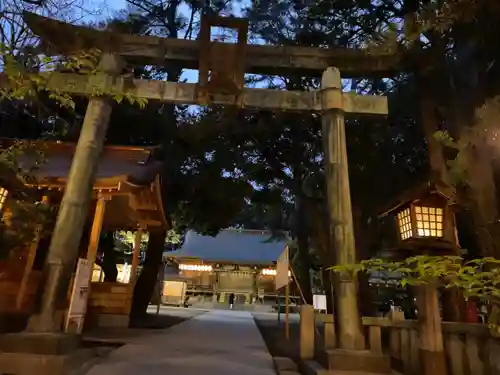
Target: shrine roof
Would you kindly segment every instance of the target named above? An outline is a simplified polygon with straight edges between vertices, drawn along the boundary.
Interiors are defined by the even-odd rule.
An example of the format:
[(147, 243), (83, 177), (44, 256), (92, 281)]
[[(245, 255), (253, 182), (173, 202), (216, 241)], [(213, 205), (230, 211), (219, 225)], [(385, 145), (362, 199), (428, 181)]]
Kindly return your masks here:
[(194, 258), (208, 262), (230, 262), (234, 264), (250, 264), (269, 265), (276, 261), (290, 241), (288, 237), (285, 238), (273, 239), (271, 231), (229, 229), (225, 229), (220, 231), (218, 235), (214, 237), (199, 234), (194, 231), (189, 231), (181, 248), (178, 250), (165, 253), (166, 257), (179, 259), (184, 258)]
[[(159, 172), (161, 167), (161, 162), (155, 160), (151, 157), (155, 147), (106, 146), (105, 146), (99, 161), (96, 176), (96, 185), (114, 185), (122, 181), (126, 181), (139, 185), (143, 185), (151, 183)], [(35, 151), (39, 147), (34, 147), (16, 158), (17, 165), (24, 170), (29, 170), (41, 159), (39, 166), (34, 169), (32, 174), (41, 185), (57, 185), (66, 182), (73, 159), (76, 147), (75, 143), (48, 141), (36, 141), (32, 144), (39, 144), (42, 157), (38, 157)], [(17, 140), (7, 139), (0, 139), (0, 148), (5, 149), (13, 144)]]

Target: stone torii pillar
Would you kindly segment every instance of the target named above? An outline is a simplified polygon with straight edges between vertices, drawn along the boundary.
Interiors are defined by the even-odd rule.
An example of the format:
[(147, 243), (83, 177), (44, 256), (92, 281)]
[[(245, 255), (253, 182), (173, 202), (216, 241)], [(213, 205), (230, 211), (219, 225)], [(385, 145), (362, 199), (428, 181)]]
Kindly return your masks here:
[[(102, 151), (112, 109), (111, 98), (105, 96), (95, 97), (90, 98), (69, 173), (67, 183), (58, 214), (47, 257), (47, 263), (43, 271), (46, 276), (40, 311), (30, 319), (27, 331), (40, 333), (47, 332), (60, 332), (62, 324), (62, 317), (61, 310), (64, 306), (69, 284), (77, 256), (84, 225), (88, 217), (89, 207), (98, 162)], [(118, 56), (111, 54), (104, 54), (99, 62), (97, 79), (107, 81), (108, 76), (117, 76), (121, 71), (121, 60)]]
[[(329, 231), (331, 242), (336, 253), (336, 265), (351, 264), (356, 263), (356, 252), (350, 192), (343, 105), (341, 78), (339, 70), (335, 68), (328, 68), (323, 74), (321, 84), (322, 94), (322, 127), (324, 147), (324, 157), (328, 204), (329, 220)], [(349, 349), (353, 350), (366, 348), (359, 312), (357, 297), (357, 287), (356, 280), (340, 278), (336, 292), (336, 309), (338, 313), (338, 346), (343, 349)]]
[[(329, 220), (329, 235), (335, 252), (337, 265), (356, 264), (356, 251), (349, 181), (345, 126), (344, 119), (344, 97), (342, 91), (340, 71), (336, 68), (329, 68), (322, 74), (321, 89), (322, 125)], [(346, 275), (341, 275), (336, 286), (336, 309), (338, 322), (337, 326), (339, 331), (336, 335), (338, 339), (337, 350), (329, 351), (329, 369), (363, 371), (369, 371), (375, 373), (383, 373), (390, 370), (390, 362), (387, 357), (365, 350), (365, 340), (358, 302), (357, 278)], [(380, 113), (374, 109), (373, 113)]]

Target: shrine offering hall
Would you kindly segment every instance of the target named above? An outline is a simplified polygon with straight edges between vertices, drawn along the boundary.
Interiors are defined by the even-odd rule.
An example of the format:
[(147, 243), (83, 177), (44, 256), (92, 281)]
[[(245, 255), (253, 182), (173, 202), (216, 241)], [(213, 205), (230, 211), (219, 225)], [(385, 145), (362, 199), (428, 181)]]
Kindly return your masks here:
[(262, 304), (276, 302), (276, 294), (274, 280), (276, 273), (276, 261), (287, 245), (288, 238), (272, 239), (270, 232), (253, 230), (224, 229), (215, 237), (200, 235), (191, 230), (187, 234), (183, 246), (178, 250), (164, 253), (167, 261), (165, 276), (165, 281), (183, 281), (187, 283), (187, 295), (198, 301), (227, 304), (229, 294), (235, 294), (235, 304)]

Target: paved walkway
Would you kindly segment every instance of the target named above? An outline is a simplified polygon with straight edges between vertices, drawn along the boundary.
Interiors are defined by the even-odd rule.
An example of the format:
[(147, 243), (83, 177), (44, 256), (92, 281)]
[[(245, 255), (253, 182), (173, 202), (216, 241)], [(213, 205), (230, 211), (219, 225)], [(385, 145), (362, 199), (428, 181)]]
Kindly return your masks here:
[(246, 312), (216, 310), (198, 316), (164, 331), (160, 334), (156, 333), (148, 337), (141, 337), (136, 342), (125, 345), (114, 351), (103, 362), (96, 365), (88, 371), (86, 375), (163, 375), (167, 374), (184, 375), (201, 375), (205, 374), (222, 375), (275, 375), (272, 358), (250, 313)]

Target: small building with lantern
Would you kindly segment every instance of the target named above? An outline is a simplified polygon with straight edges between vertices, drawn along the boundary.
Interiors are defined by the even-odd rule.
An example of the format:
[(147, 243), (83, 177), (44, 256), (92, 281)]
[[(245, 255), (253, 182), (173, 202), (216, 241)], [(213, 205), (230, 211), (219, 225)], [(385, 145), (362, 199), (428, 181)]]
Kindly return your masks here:
[(187, 295), (198, 300), (216, 303), (227, 303), (227, 299), (230, 294), (234, 294), (236, 303), (245, 304), (264, 303), (268, 301), (276, 302), (276, 294), (274, 280), (276, 273), (276, 261), (289, 243), (289, 238), (285, 235), (275, 239), (270, 231), (238, 229), (223, 229), (215, 236), (202, 235), (189, 230), (181, 248), (175, 251), (166, 252), (164, 256), (166, 263), (165, 281), (172, 280), (184, 280), (187, 284)]

